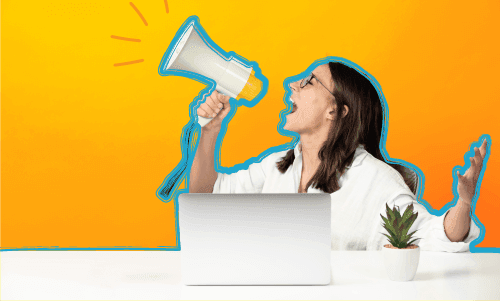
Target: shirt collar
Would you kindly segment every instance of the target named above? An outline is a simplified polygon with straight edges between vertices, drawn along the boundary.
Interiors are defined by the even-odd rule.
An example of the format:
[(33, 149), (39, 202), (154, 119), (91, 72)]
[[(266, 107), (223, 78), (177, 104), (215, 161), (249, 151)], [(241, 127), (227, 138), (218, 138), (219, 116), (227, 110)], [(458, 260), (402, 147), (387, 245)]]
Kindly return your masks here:
[[(365, 146), (360, 144), (356, 149), (355, 151), (354, 158), (352, 164), (347, 167), (354, 167), (359, 165), (368, 153), (365, 149), (364, 147)], [(302, 145), (300, 140), (294, 149), (295, 160), (296, 159), (303, 154), (301, 149)]]

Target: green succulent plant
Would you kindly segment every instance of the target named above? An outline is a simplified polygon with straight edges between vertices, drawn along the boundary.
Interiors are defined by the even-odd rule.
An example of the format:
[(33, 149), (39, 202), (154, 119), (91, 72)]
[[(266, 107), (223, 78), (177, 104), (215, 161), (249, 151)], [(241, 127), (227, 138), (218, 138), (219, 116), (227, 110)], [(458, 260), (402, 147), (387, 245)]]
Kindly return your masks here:
[(400, 211), (398, 206), (396, 206), (391, 210), (386, 203), (387, 218), (381, 215), (382, 218), (385, 223), (383, 226), (388, 232), (390, 236), (386, 234), (382, 233), (381, 234), (385, 235), (393, 246), (401, 249), (406, 247), (419, 238), (409, 241), (414, 233), (419, 230), (416, 230), (409, 234), (407, 234), (412, 225), (418, 216), (418, 212), (413, 214), (413, 204), (410, 204), (406, 209), (401, 217)]

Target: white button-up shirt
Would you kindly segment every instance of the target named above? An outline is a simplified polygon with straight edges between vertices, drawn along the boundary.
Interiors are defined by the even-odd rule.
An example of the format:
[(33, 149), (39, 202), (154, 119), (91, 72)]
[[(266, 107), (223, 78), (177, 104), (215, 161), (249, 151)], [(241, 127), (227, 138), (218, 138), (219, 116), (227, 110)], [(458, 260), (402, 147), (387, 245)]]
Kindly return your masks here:
[[(444, 231), (444, 219), (449, 210), (440, 216), (430, 214), (426, 208), (416, 200), (415, 196), (405, 183), (401, 175), (386, 163), (375, 158), (360, 145), (355, 152), (353, 162), (339, 180), (340, 189), (331, 194), (332, 218), (332, 237), (331, 242), (332, 250), (381, 250), (384, 244), (389, 244), (387, 237), (382, 234), (389, 234), (382, 225), (383, 221), (380, 214), (387, 218), (386, 204), (392, 209), (395, 205), (399, 207), (401, 213), (413, 202), (414, 212), (418, 212), (418, 217), (408, 232), (418, 231), (414, 233), (411, 240), (415, 238), (422, 238), (412, 242), (425, 251), (470, 252), (469, 248), (470, 242), (479, 237), (480, 230), (471, 219), (469, 234), (463, 242), (450, 242)], [(248, 169), (229, 174), (219, 173), (213, 189), (213, 193), (298, 193), (301, 178), (302, 164), (302, 157), (301, 146), (298, 142), (294, 149), (295, 159), (292, 166), (283, 174), (277, 169), (276, 165), (286, 154), (288, 150), (270, 154), (259, 162), (250, 164)], [(307, 193), (326, 193), (318, 189), (308, 187)]]

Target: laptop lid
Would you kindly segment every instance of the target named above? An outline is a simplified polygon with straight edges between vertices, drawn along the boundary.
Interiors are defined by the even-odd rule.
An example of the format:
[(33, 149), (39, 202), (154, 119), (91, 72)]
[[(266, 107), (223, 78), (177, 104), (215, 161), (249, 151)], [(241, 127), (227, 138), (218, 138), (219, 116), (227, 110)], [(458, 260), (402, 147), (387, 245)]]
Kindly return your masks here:
[(186, 193), (179, 196), (179, 220), (183, 283), (190, 285), (324, 285), (330, 283), (331, 229), (331, 194), (220, 194)]

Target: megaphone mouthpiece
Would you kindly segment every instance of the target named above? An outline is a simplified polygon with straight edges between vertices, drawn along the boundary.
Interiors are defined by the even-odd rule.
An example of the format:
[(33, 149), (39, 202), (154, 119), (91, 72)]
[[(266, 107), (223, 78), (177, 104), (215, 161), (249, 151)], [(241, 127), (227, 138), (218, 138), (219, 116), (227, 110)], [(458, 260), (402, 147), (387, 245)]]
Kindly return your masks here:
[(248, 79), (245, 85), (241, 91), (236, 98), (238, 100), (241, 98), (243, 98), (250, 101), (252, 100), (262, 91), (263, 85), (262, 81), (261, 81), (254, 76), (255, 72), (256, 71), (252, 70)]

